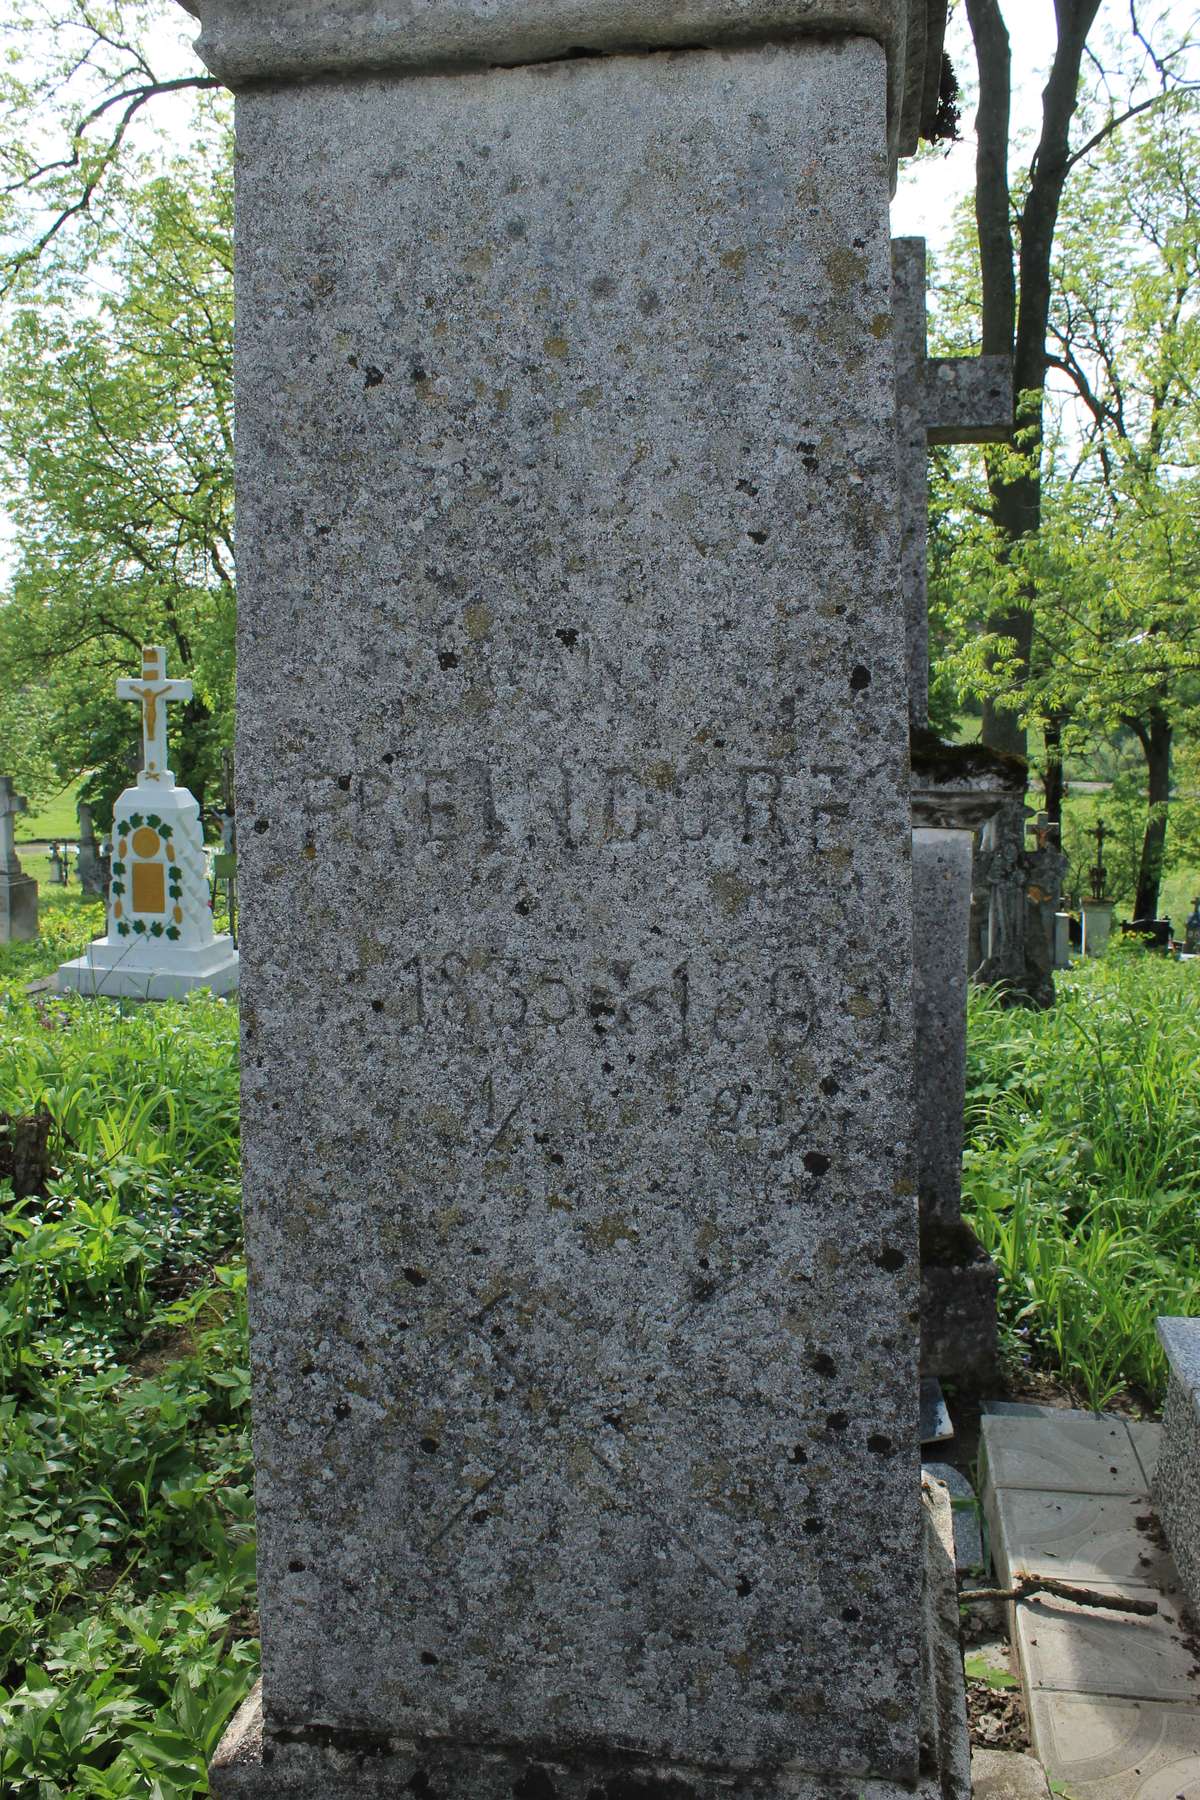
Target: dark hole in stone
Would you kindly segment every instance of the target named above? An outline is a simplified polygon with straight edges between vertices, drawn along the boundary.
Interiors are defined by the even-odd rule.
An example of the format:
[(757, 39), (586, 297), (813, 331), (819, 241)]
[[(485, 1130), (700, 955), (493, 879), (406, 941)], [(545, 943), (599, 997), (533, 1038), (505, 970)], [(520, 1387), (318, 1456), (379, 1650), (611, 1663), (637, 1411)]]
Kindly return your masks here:
[(516, 905), (514, 910), (519, 916), (524, 917), (528, 916), (533, 907), (533, 902), (528, 896), (524, 896)]
[(343, 1420), (350, 1415), (350, 1407), (348, 1402), (344, 1399), (338, 1401), (333, 1408), (334, 1419)]
[(440, 1446), (437, 1439), (430, 1437), (422, 1437), (419, 1443), (419, 1447), (424, 1454), (431, 1455), (436, 1453)]
[(388, 752), (383, 754), (382, 759), (386, 765), (391, 765), (395, 759), (394, 753)]
[(407, 1280), (414, 1286), (422, 1286), (426, 1284), (427, 1278), (424, 1272), (413, 1267), (406, 1267), (403, 1272)]
[(790, 1452), (788, 1460), (797, 1465), (803, 1465), (807, 1463), (808, 1459), (806, 1450), (801, 1445), (795, 1445)]
[(481, 1510), (472, 1515), (472, 1523), (481, 1524), (486, 1522), (490, 1516), (489, 1512), (485, 1510)]
[(556, 635), (567, 648), (573, 648), (578, 640), (578, 630), (574, 628), (556, 628)]
[(351, 784), (351, 777), (348, 775), (344, 775), (337, 778), (337, 786), (343, 791), (349, 791)]
[(609, 1061), (604, 1061), (601, 1066), (604, 1073), (609, 1073), (613, 1072), (613, 1066)]
[(253, 829), (256, 834), (264, 833), (270, 828), (269, 821), (265, 818), (259, 818), (254, 823)]
[(841, 1618), (844, 1622), (850, 1623), (858, 1621), (861, 1616), (860, 1611), (856, 1608), (852, 1606), (848, 1606), (842, 1609)]
[(892, 1451), (892, 1442), (885, 1434), (873, 1433), (867, 1438), (867, 1447), (873, 1453), (879, 1455), (890, 1455)]
[(744, 493), (752, 497), (756, 497), (758, 493), (758, 487), (752, 482), (744, 478), (737, 481), (737, 491)]
[(437, 1666), (439, 1662), (439, 1658), (433, 1653), (429, 1651), (424, 1651), (420, 1653), (420, 1660), (423, 1665), (428, 1666)]
[(564, 1164), (564, 1157), (561, 1152), (553, 1151), (549, 1153), (549, 1159), (554, 1165), (561, 1166)]
[(831, 1165), (829, 1157), (817, 1151), (810, 1151), (804, 1156), (803, 1160), (806, 1170), (818, 1180), (826, 1174)]
[(875, 1260), (878, 1266), (888, 1272), (895, 1272), (905, 1266), (906, 1259), (903, 1253), (893, 1247), (885, 1245), (880, 1254)]
[(310, 1376), (316, 1372), (316, 1364), (309, 1362), (302, 1366), (301, 1371), (302, 1378)]
[(709, 1258), (700, 1258), (698, 1261), (698, 1265), (701, 1269), (708, 1270), (710, 1266)]
[(623, 1431), (623, 1425), (620, 1415), (615, 1413), (607, 1413), (603, 1416), (603, 1422), (607, 1424), (613, 1429), (619, 1431)]
[(711, 1280), (700, 1280), (693, 1285), (692, 1296), (695, 1300), (705, 1301), (711, 1298), (716, 1290), (716, 1284)]
[(289, 1572), (297, 1573), (305, 1571), (306, 1565), (300, 1559), (290, 1559), (288, 1565)]
[(365, 388), (369, 389), (382, 384), (385, 378), (383, 372), (373, 365), (368, 365), (365, 372)]
[(839, 1432), (847, 1429), (849, 1424), (849, 1415), (842, 1411), (835, 1411), (827, 1416), (826, 1424), (828, 1429)]
[(419, 365), (413, 365), (411, 372), (411, 378), (414, 383), (418, 383), (427, 379), (427, 374), (424, 368)]
[(384, 1002), (378, 998), (371, 1001), (371, 1009), (377, 1013), (382, 1013), (384, 1009)]
[(837, 1094), (840, 1090), (839, 1085), (835, 1079), (831, 1077), (825, 1077), (819, 1084), (822, 1093), (829, 1097)]
[(746, 535), (754, 542), (759, 545), (765, 544), (769, 535), (768, 531), (764, 530), (749, 530)]
[(740, 1597), (746, 1597), (753, 1592), (754, 1584), (747, 1576), (741, 1576), (736, 1583), (736, 1591)]
[(819, 1535), (825, 1530), (825, 1522), (817, 1517), (811, 1516), (804, 1519), (803, 1524), (803, 1529), (806, 1535)]
[(870, 671), (862, 664), (855, 666), (850, 676), (849, 685), (853, 691), (862, 691), (870, 685), (871, 679)]
[(458, 666), (459, 659), (456, 653), (449, 651), (438, 652), (438, 660), (441, 670), (449, 670)]
[(432, 1800), (435, 1791), (426, 1770), (418, 1768), (413, 1774), (407, 1785), (409, 1791), (425, 1800)]
[(816, 1352), (809, 1358), (810, 1366), (815, 1373), (827, 1377), (833, 1377), (837, 1372), (837, 1366), (833, 1358), (827, 1352)]
[(556, 1789), (554, 1783), (546, 1769), (537, 1765), (531, 1765), (524, 1774), (512, 1783), (512, 1792), (515, 1800), (556, 1800)]

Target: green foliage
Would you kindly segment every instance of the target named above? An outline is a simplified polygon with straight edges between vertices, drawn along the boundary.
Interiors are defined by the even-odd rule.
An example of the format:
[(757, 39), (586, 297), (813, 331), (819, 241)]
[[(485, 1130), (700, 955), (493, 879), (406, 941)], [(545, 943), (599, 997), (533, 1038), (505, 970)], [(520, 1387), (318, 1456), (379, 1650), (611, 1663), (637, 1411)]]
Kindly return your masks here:
[(54, 1173), (47, 1194), (19, 1200), (0, 1185), (0, 1502), (7, 1527), (0, 1548), (0, 1791), (13, 1800), (122, 1800), (126, 1796), (184, 1797), (207, 1792), (205, 1766), (227, 1720), (255, 1678), (254, 1565), (243, 1271), (227, 1260), (238, 1244), (236, 1011), (208, 997), (125, 1010), (106, 1001), (27, 1000), (12, 979), (0, 992), (0, 1112), (50, 1111)]
[(114, 679), (137, 670), (142, 642), (164, 643), (172, 672), (192, 677), (197, 694), (172, 717), (172, 767), (202, 801), (232, 733), (234, 601), (232, 530), (232, 174), (228, 135), (219, 118), (193, 142), (188, 159), (141, 166), (116, 218), (24, 276), (12, 295), (0, 367), (0, 463), (6, 466), (17, 557), (10, 595), (0, 606), (0, 762), (36, 797), (87, 772), (83, 793), (104, 820), (130, 775), (139, 722), (136, 709), (114, 697)]
[(1157, 1315), (1200, 1313), (1200, 977), (1194, 964), (1175, 964), (1116, 940), (1108, 957), (1057, 977), (1058, 1005), (1045, 1013), (1003, 1009), (986, 989), (972, 994), (963, 1208), (1000, 1270), (1002, 1316), (1015, 1351), (1064, 1377), (1098, 1408), (1126, 1389), (1154, 1401), (1162, 1396), (1166, 1372), (1153, 1327)]

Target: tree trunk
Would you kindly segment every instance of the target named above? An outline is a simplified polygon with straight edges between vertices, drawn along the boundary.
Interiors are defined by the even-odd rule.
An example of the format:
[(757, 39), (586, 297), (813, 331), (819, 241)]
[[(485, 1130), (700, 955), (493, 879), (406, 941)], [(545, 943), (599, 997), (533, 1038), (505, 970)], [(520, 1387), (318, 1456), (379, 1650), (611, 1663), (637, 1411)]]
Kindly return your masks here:
[(1045, 810), (1051, 823), (1056, 828), (1060, 844), (1065, 785), (1062, 752), (1062, 727), (1058, 721), (1047, 721), (1044, 728), (1045, 746), (1044, 784), (1045, 798)]
[[(1056, 0), (1058, 38), (1052, 70), (1043, 93), (1042, 127), (1021, 219), (1015, 274), (1007, 162), (1010, 130), (1011, 62), (1009, 39), (998, 0), (967, 0), (967, 11), (976, 51), (980, 94), (977, 118), (976, 213), (981, 259), (984, 352), (1012, 353), (1024, 466), (1014, 469), (1011, 457), (993, 455), (986, 460), (993, 521), (1010, 554), (1040, 529), (1042, 416), (1051, 289), (1051, 258), (1062, 190), (1070, 167), (1069, 129), (1076, 108), (1080, 64), (1100, 0)], [(1028, 675), (1033, 633), (1033, 589), (1026, 585), (1015, 602), (988, 619), (988, 630), (1014, 641), (1018, 684)], [(1027, 753), (1026, 733), (1018, 714), (998, 695), (984, 702), (982, 738), (991, 747), (1023, 756)]]
[(1134, 913), (1135, 920), (1152, 919), (1158, 917), (1159, 895), (1163, 870), (1169, 808), (1173, 727), (1160, 707), (1155, 704), (1141, 722), (1128, 721), (1138, 737), (1146, 760), (1148, 813), (1141, 848)]

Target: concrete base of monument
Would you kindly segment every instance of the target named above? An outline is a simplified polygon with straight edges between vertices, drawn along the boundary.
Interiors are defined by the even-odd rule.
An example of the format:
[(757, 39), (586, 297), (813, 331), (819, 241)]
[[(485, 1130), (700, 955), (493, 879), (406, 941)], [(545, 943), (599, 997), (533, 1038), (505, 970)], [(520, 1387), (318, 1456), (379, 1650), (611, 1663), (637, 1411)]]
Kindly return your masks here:
[(615, 1754), (607, 1761), (559, 1757), (552, 1748), (462, 1746), (435, 1739), (415, 1741), (372, 1732), (343, 1732), (318, 1726), (273, 1734), (264, 1725), (261, 1682), (227, 1728), (209, 1771), (213, 1800), (412, 1800), (413, 1796), (442, 1800), (582, 1800), (760, 1800), (971, 1800), (971, 1774), (954, 1555), (953, 1517), (948, 1489), (927, 1475), (922, 1480), (926, 1559), (922, 1654), (921, 1772), (913, 1784), (867, 1775), (811, 1772), (794, 1767), (716, 1770)]
[(35, 941), (39, 934), (38, 889), (35, 879), (25, 875), (9, 876), (0, 873), (0, 942)]
[(171, 947), (168, 955), (155, 945), (134, 944), (103, 938), (91, 943), (84, 955), (60, 966), (57, 975), (58, 991), (74, 991), (89, 997), (128, 998), (153, 1001), (180, 998), (203, 987), (220, 996), (237, 990), (239, 983), (240, 958), (229, 936), (217, 936), (210, 943), (187, 948)]
[(922, 1230), (921, 1242), (921, 1374), (953, 1381), (958, 1390), (978, 1391), (994, 1385), (998, 1372), (997, 1297), (998, 1271), (971, 1229), (961, 1222), (955, 1229)]

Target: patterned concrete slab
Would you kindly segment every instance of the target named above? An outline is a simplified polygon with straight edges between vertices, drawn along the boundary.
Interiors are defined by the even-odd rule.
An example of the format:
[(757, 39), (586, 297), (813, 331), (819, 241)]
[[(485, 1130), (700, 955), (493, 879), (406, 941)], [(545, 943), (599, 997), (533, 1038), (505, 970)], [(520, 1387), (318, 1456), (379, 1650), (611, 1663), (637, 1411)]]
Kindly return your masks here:
[(1123, 1421), (1112, 1417), (1060, 1413), (1052, 1418), (988, 1414), (981, 1422), (990, 1483), (993, 1487), (1074, 1493), (1147, 1495), (1147, 1483)]
[(1052, 1693), (1033, 1696), (1030, 1725), (1033, 1744), (1052, 1779), (1075, 1800), (1195, 1800), (1200, 1793), (1200, 1712), (1175, 1705)]
[(1112, 1584), (1172, 1589), (1178, 1582), (1170, 1558), (1152, 1536), (1147, 1502), (1140, 1496), (1054, 1493), (1001, 1488), (989, 1518), (994, 1559), (1003, 1585), (1010, 1585), (1018, 1572), (1046, 1575), (1091, 1586)]
[[(1146, 1617), (1087, 1608), (1057, 1598), (1022, 1602), (1015, 1607), (1016, 1639), (1027, 1688), (1031, 1697), (1044, 1690), (1200, 1704), (1200, 1671), (1194, 1650), (1189, 1647), (1176, 1602), (1158, 1594), (1158, 1615)], [(1131, 1589), (1131, 1594), (1144, 1598), (1146, 1590)]]
[(1151, 1421), (1128, 1421), (1127, 1427), (1133, 1446), (1147, 1483), (1152, 1481), (1157, 1464), (1162, 1435), (1162, 1423)]

